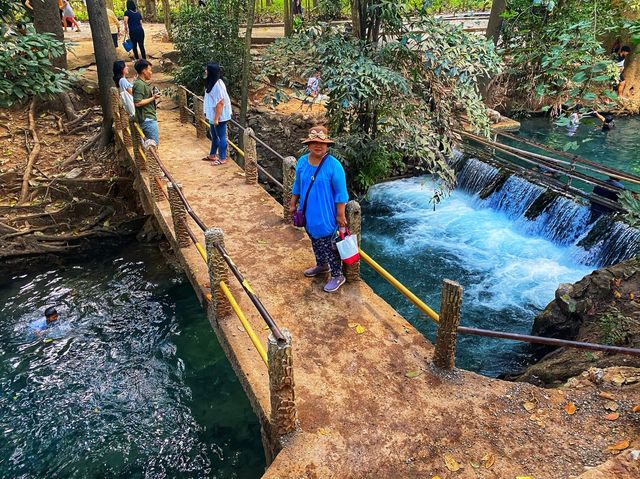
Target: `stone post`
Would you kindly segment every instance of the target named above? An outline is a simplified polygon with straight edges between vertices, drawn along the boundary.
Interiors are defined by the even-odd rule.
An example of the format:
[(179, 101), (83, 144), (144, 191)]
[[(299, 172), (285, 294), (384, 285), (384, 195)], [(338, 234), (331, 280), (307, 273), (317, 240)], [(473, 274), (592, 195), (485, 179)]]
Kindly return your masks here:
[(154, 201), (159, 202), (165, 200), (161, 184), (162, 179), (164, 175), (159, 165), (159, 156), (157, 146), (149, 146), (146, 151), (148, 160), (147, 164), (150, 186), (150, 190)]
[[(358, 202), (353, 199), (346, 204), (346, 215), (349, 232), (357, 238), (358, 246), (361, 244), (361, 208)], [(360, 261), (350, 265), (343, 265), (345, 278), (350, 282), (355, 282), (360, 280)]]
[(443, 285), (441, 299), (440, 320), (438, 326), (436, 340), (436, 347), (434, 357), (435, 366), (445, 369), (450, 370), (455, 367), (455, 351), (456, 347), (457, 331), (460, 321), (460, 313), (463, 289), (458, 283), (445, 279)]
[(244, 165), (246, 184), (258, 184), (258, 175), (257, 164), (258, 162), (256, 146), (256, 142), (253, 136), (254, 132), (251, 128), (246, 127), (243, 134), (244, 154)]
[(283, 162), (283, 216), (285, 223), (292, 224), (292, 217), (289, 211), (289, 207), (292, 194), (291, 193), (294, 181), (295, 181), (295, 173), (296, 159), (292, 156), (287, 156)]
[(206, 128), (204, 124), (203, 124), (201, 120), (204, 120), (203, 102), (198, 99), (199, 98), (194, 98), (194, 113), (195, 119), (194, 117), (197, 138), (206, 138)]
[(183, 248), (188, 247), (191, 243), (189, 234), (186, 227), (187, 215), (186, 209), (172, 183), (167, 183), (167, 188), (168, 196), (171, 212), (176, 240), (179, 248)]
[(122, 127), (122, 132), (124, 144), (126, 148), (130, 148), (133, 144), (129, 125), (129, 116), (121, 102), (118, 103), (119, 109), (119, 115), (121, 119)]
[(295, 397), (292, 352), (291, 346), (292, 340), (291, 335), (288, 330), (283, 328), (281, 331), (286, 341), (279, 343), (271, 333), (268, 338), (268, 361), (271, 414), (271, 424), (275, 437), (279, 438), (294, 431), (297, 426), (297, 413), (295, 403)]
[(230, 306), (222, 290), (219, 285), (221, 281), (228, 282), (228, 271), (226, 263), (223, 257), (215, 246), (216, 243), (224, 246), (224, 237), (222, 228), (208, 228), (205, 232), (205, 240), (208, 262), (211, 296), (212, 296), (211, 305), (211, 315), (216, 323), (231, 312)]
[(187, 123), (189, 120), (189, 114), (187, 110), (187, 93), (184, 89), (179, 87), (178, 90), (178, 98), (180, 117), (180, 123)]
[(132, 144), (135, 162), (140, 172), (141, 171), (146, 170), (145, 162), (141, 152), (142, 144), (142, 139), (136, 127), (134, 118), (130, 118), (129, 121), (131, 137), (132, 137)]

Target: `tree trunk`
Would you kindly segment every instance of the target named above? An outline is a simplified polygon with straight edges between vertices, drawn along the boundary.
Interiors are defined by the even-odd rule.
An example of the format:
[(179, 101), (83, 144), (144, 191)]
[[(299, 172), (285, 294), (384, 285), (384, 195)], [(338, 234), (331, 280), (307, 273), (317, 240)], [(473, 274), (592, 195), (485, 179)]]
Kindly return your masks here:
[[(37, 33), (52, 33), (58, 40), (64, 44), (64, 36), (58, 6), (57, 0), (32, 0), (31, 4), (33, 8), (34, 24)], [(63, 69), (67, 69), (67, 58), (66, 51), (59, 57), (52, 60), (52, 66)]]
[(506, 0), (493, 0), (490, 15), (486, 32), (486, 38), (493, 40), (494, 45), (497, 45), (500, 35), (501, 28), (502, 24), (502, 19), (501, 15), (504, 11), (506, 7)]
[(167, 32), (167, 34), (170, 40), (172, 40), (171, 27), (171, 18), (170, 5), (169, 0), (162, 0), (164, 19), (165, 28)]
[[(247, 14), (245, 36), (245, 44), (243, 66), (242, 74), (241, 95), (240, 122), (241, 125), (246, 128), (247, 124), (248, 99), (249, 95), (249, 80), (251, 65), (251, 55), (252, 31), (254, 21), (255, 5), (254, 1), (249, 1), (247, 7)], [(240, 140), (243, 144), (243, 136), (240, 136)]]
[(104, 146), (110, 142), (112, 137), (112, 121), (111, 98), (110, 88), (113, 86), (112, 74), (113, 76), (113, 64), (116, 59), (110, 32), (106, 11), (105, 0), (87, 0), (87, 8), (92, 35), (93, 44), (98, 74), (100, 101), (103, 115), (102, 134), (99, 146)]
[(146, 0), (144, 1), (145, 7), (145, 20), (149, 22), (153, 22), (156, 21), (157, 15), (156, 8), (156, 4), (155, 0)]
[(291, 2), (291, 0), (283, 0), (284, 12), (284, 28), (286, 37), (290, 37), (293, 33), (293, 13)]

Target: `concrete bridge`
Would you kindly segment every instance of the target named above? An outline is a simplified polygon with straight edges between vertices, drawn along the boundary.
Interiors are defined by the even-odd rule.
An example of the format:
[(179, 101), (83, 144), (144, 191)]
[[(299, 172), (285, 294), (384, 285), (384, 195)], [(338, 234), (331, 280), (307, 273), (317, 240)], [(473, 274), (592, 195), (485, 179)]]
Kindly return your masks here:
[[(257, 183), (255, 151), (249, 134), (244, 170), (232, 161), (216, 168), (200, 160), (210, 150), (200, 117), (202, 106), (196, 96), (190, 113), (182, 91), (180, 114), (173, 103), (159, 109), (160, 147), (143, 150), (138, 126), (126, 116), (115, 90), (113, 97), (117, 151), (130, 165), (142, 204), (156, 219), (183, 266), (236, 373), (260, 421), (268, 466), (263, 478), (393, 477), (448, 478), (586, 478), (640, 477), (640, 461), (628, 451), (618, 454), (611, 445), (628, 438), (637, 449), (640, 425), (630, 417), (621, 418), (616, 427), (604, 420), (601, 390), (615, 388), (607, 379), (597, 386), (584, 379), (579, 389), (545, 390), (532, 385), (495, 380), (462, 370), (441, 368), (434, 364), (434, 346), (363, 282), (358, 280), (358, 269), (350, 271), (350, 280), (337, 294), (327, 295), (321, 291), (321, 280), (305, 278), (301, 272), (315, 261), (306, 234), (290, 225), (281, 205)], [(270, 330), (256, 308), (256, 297), (277, 326)], [(632, 400), (633, 391), (619, 388), (613, 392), (621, 403)], [(292, 182), (291, 159), (284, 163), (284, 188)], [(568, 404), (578, 405), (578, 412), (568, 414)], [(353, 209), (350, 221), (357, 221), (357, 209)], [(280, 342), (273, 331), (283, 333)], [(241, 274), (239, 282), (231, 267)], [(189, 202), (186, 209), (180, 194)]]

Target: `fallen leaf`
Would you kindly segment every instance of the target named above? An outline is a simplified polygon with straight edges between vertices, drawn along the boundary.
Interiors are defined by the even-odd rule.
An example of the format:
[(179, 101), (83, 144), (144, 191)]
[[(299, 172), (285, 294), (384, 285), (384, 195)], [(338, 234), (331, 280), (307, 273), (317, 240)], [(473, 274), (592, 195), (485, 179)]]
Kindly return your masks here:
[(263, 240), (258, 240), (257, 243), (260, 244), (268, 244), (268, 242)]
[(480, 467), (480, 464), (477, 462), (470, 461), (470, 466), (471, 464), (472, 468), (477, 469)]
[(634, 293), (629, 293), (629, 297), (631, 300), (635, 299), (635, 297)]
[(605, 416), (604, 419), (609, 421), (613, 421), (617, 420), (620, 416), (620, 414), (616, 412), (614, 412)]
[(617, 375), (612, 378), (611, 382), (615, 385), (619, 387), (623, 385), (625, 382), (625, 378), (620, 375)]
[(355, 330), (357, 334), (361, 334), (365, 332), (365, 328), (362, 326), (358, 324), (357, 326), (356, 324)]
[(534, 403), (530, 401), (527, 401), (522, 404), (525, 410), (530, 412), (531, 411), (536, 408), (535, 403)]
[(610, 446), (608, 446), (608, 449), (612, 451), (620, 451), (624, 450), (628, 448), (630, 444), (628, 440), (622, 440), (615, 444)]
[(441, 477), (439, 476), (433, 476), (432, 479), (441, 479)]
[(516, 479), (535, 479), (531, 476), (516, 476)]
[(492, 454), (486, 454), (482, 459), (484, 467), (488, 469), (492, 467), (494, 465), (495, 461), (495, 456)]
[(348, 323), (348, 327), (351, 328), (355, 328), (358, 324), (359, 323), (355, 323), (351, 322), (353, 323)]
[(612, 401), (607, 401), (604, 406), (605, 409), (610, 411), (614, 412), (618, 410), (619, 406), (616, 402)]
[(326, 429), (321, 427), (322, 428), (319, 428), (318, 432), (320, 433), (318, 434), (324, 435), (328, 435), (329, 433), (330, 432)]
[(569, 402), (565, 407), (565, 412), (569, 415), (574, 415), (577, 409), (574, 403), (573, 402)]
[(602, 398), (611, 400), (615, 400), (616, 398), (616, 396), (611, 393), (607, 392), (601, 392), (597, 395)]
[(640, 405), (637, 405), (633, 407), (632, 412), (636, 413), (639, 412), (640, 412)]
[(618, 291), (614, 291), (613, 293), (614, 297), (618, 299), (621, 298), (621, 293)]
[(453, 472), (459, 471), (461, 467), (452, 455), (448, 453), (444, 453), (444, 458), (445, 464), (447, 468), (448, 469)]
[(416, 370), (414, 371), (407, 371), (405, 375), (408, 378), (414, 378), (419, 376), (423, 373), (422, 372), (421, 370)]

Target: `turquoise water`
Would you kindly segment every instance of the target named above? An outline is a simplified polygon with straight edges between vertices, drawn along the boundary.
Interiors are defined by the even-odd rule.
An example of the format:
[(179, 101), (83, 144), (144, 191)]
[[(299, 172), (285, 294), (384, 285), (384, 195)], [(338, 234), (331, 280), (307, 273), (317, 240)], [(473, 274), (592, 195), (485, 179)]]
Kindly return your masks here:
[[(18, 273), (0, 280), (0, 427), (3, 439), (0, 443), (0, 477), (105, 478), (192, 478), (260, 478), (265, 468), (259, 424), (186, 278), (170, 270), (156, 247), (133, 245), (97, 260), (60, 263), (36, 272)], [(46, 331), (43, 337), (35, 337), (28, 326), (40, 318), (45, 306), (59, 304), (60, 324)]]
[[(510, 218), (506, 213), (492, 210), (487, 203), (458, 190), (434, 209), (430, 201), (434, 191), (429, 177), (421, 177), (376, 185), (369, 193), (369, 202), (363, 206), (363, 249), (426, 303), (439, 310), (442, 278), (458, 281), (464, 288), (461, 325), (529, 334), (534, 317), (553, 299), (558, 283), (577, 281), (593, 269), (580, 264), (575, 259), (577, 251), (571, 246), (560, 246), (548, 240), (530, 233), (526, 225)], [(528, 347), (522, 343), (461, 335), (458, 340), (457, 361), (458, 366), (492, 376), (514, 371), (531, 359)], [(368, 266), (363, 266), (363, 275), (368, 284), (432, 341), (435, 337), (435, 325)]]

